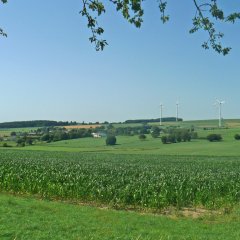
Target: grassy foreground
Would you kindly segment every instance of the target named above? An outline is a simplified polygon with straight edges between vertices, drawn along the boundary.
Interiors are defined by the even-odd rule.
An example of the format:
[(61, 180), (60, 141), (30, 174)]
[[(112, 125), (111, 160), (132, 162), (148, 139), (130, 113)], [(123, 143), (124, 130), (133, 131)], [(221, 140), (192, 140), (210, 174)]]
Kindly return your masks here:
[(240, 208), (229, 215), (210, 215), (202, 216), (196, 219), (178, 216), (171, 217), (167, 216), (147, 215), (143, 215), (139, 213), (101, 209), (86, 206), (72, 205), (64, 203), (43, 201), (25, 197), (15, 197), (11, 195), (0, 194), (0, 239), (4, 240), (17, 239), (48, 239), (55, 240), (64, 239), (69, 240), (73, 239), (100, 240), (118, 239), (125, 240), (148, 240), (197, 239), (230, 239), (240, 239)]

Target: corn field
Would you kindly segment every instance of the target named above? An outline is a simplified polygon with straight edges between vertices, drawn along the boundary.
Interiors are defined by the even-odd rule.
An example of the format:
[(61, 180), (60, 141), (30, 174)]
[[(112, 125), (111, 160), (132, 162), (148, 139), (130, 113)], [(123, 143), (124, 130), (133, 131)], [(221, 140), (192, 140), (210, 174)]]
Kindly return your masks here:
[(180, 208), (187, 207), (202, 206), (208, 208), (217, 208), (238, 203), (240, 199), (240, 158), (234, 157), (175, 156), (112, 154), (78, 153), (32, 151), (0, 150), (0, 190), (5, 192), (29, 194), (38, 196), (49, 199), (58, 199), (87, 202), (93, 202), (119, 208), (139, 208), (162, 209), (171, 206)]

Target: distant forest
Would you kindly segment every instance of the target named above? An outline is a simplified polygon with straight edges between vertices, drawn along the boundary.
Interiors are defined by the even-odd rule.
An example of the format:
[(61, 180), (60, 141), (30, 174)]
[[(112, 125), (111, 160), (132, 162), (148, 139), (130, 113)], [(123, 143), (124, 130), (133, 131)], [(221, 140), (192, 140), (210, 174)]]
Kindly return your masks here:
[[(160, 118), (156, 118), (158, 119), (142, 119), (130, 120), (126, 120), (125, 123), (149, 123), (160, 122)], [(164, 117), (166, 118), (162, 118), (162, 122), (174, 122), (176, 121), (176, 117)], [(183, 119), (182, 118), (178, 118), (178, 121), (183, 121)]]
[(73, 121), (75, 122), (70, 121), (72, 122), (65, 121), (67, 122), (59, 121), (41, 120), (34, 120), (32, 121), (22, 121), (8, 122), (0, 123), (0, 128), (17, 128), (34, 127), (43, 127), (60, 126), (77, 125), (77, 122)]

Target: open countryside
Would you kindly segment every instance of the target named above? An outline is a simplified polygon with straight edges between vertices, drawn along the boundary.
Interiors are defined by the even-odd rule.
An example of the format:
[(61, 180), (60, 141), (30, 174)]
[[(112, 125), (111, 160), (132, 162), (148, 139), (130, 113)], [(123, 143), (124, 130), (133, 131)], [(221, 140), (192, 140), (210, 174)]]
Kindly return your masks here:
[(240, 240), (240, 113), (239, 109), (240, 69), (239, 65), (240, 47), (240, 1), (202, 0), (178, 1), (111, 0), (35, 1), (30, 0), (18, 1), (0, 0), (0, 178), (0, 240)]
[[(122, 235), (121, 239), (211, 239), (237, 239), (240, 235), (240, 230), (229, 233), (233, 226), (240, 223), (239, 211), (240, 189), (240, 156), (239, 147), (240, 141), (235, 137), (240, 133), (239, 120), (224, 120), (224, 127), (218, 128), (218, 120), (167, 122), (161, 126), (157, 123), (140, 124), (116, 123), (95, 125), (88, 128), (83, 125), (77, 125), (77, 128), (56, 126), (47, 128), (48, 134), (53, 134), (52, 140), (43, 141), (45, 128), (1, 129), (2, 139), (0, 153), (0, 180), (2, 211), (1, 220), (8, 223), (1, 227), (1, 238), (9, 239), (39, 236), (44, 238), (58, 239), (61, 230), (53, 230), (46, 235), (46, 227), (39, 225), (36, 214), (40, 214), (46, 219), (51, 212), (51, 222), (46, 223), (54, 226), (56, 222), (64, 226), (70, 223), (57, 214), (54, 209), (62, 209), (69, 208), (68, 217), (73, 218), (78, 212), (80, 217), (84, 210), (84, 218), (91, 219), (93, 214), (97, 214), (100, 218), (111, 219), (125, 217), (120, 226), (124, 228), (123, 221), (129, 221), (129, 227), (136, 224), (136, 228), (130, 230), (128, 234), (119, 235), (116, 225), (104, 227), (106, 232), (101, 231), (101, 221), (90, 225), (82, 232), (81, 227), (73, 224), (68, 235), (62, 234), (60, 239), (109, 239), (109, 235), (114, 239)], [(28, 231), (22, 222), (18, 223), (18, 231), (13, 230), (9, 231), (11, 224), (6, 221), (17, 210), (17, 205), (26, 210), (35, 205), (32, 215), (36, 229)], [(176, 141), (165, 144), (162, 140), (164, 136), (168, 136), (170, 132), (176, 134), (180, 132), (192, 132), (192, 138), (186, 141)], [(80, 130), (84, 134), (74, 139), (61, 140), (56, 138), (60, 133), (72, 133)], [(113, 145), (106, 145), (107, 134), (115, 132), (117, 142)], [(149, 231), (149, 227), (138, 226), (138, 221), (148, 225), (149, 221), (154, 221), (155, 228)], [(187, 231), (182, 230), (177, 233), (169, 229), (173, 222), (177, 230), (185, 223)], [(206, 138), (212, 134), (221, 135), (222, 139), (218, 141), (210, 141)], [(219, 237), (214, 238), (220, 222), (225, 224), (224, 231), (217, 232)], [(190, 230), (193, 224), (198, 231), (198, 236)], [(93, 137), (92, 133), (106, 134), (98, 138)], [(22, 215), (22, 220), (30, 217), (27, 212)], [(38, 208), (39, 200), (46, 210)], [(160, 130), (158, 135), (154, 136), (155, 128)], [(146, 138), (139, 138), (144, 130)], [(95, 233), (91, 232), (91, 228), (97, 229)], [(25, 139), (24, 145), (19, 139)], [(134, 220), (138, 215), (140, 220)], [(11, 211), (7, 210), (12, 205)]]

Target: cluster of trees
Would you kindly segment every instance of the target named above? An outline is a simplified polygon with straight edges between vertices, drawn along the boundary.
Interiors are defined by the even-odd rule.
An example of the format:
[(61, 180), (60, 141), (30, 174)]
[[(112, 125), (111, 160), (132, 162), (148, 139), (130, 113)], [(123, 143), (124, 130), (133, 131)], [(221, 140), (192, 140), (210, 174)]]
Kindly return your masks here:
[(19, 147), (24, 147), (26, 145), (32, 145), (35, 141), (39, 140), (39, 136), (32, 131), (28, 132), (16, 132), (14, 131), (10, 133), (10, 137), (8, 137), (8, 140), (11, 141), (15, 141)]
[(16, 142), (17, 142), (17, 146), (22, 147), (24, 147), (26, 145), (32, 145), (34, 140), (33, 139), (33, 138), (27, 136), (25, 137), (18, 138)]
[[(157, 119), (140, 119), (130, 120), (126, 120), (125, 123), (151, 123), (160, 122), (160, 118), (155, 118)], [(162, 122), (176, 122), (176, 120), (181, 121), (183, 121), (183, 119), (181, 118), (176, 119), (176, 117), (164, 117), (166, 118), (162, 118)]]
[(17, 132), (11, 132), (11, 138), (15, 138), (18, 147), (19, 146), (23, 147), (26, 145), (31, 145), (36, 141), (41, 141), (52, 142), (71, 139), (83, 138), (88, 137), (92, 137), (92, 134), (94, 130), (90, 128), (88, 129), (75, 129), (67, 130), (64, 128), (48, 127), (46, 128), (39, 128), (39, 129), (28, 132), (21, 132), (15, 133)]
[(51, 131), (45, 133), (41, 136), (40, 140), (43, 141), (52, 142), (71, 139), (83, 138), (87, 137), (91, 137), (92, 135), (93, 130), (91, 128), (87, 129), (72, 129), (69, 131), (67, 131), (63, 128), (58, 128)]
[(133, 127), (119, 127), (115, 128), (112, 124), (109, 124), (106, 129), (107, 130), (102, 130), (108, 135), (113, 135), (118, 136), (116, 135), (128, 136), (132, 136), (142, 134), (149, 134), (151, 129), (151, 126), (145, 125)]
[[(142, 126), (128, 127), (119, 127), (115, 128), (112, 124), (109, 124), (105, 130), (103, 128), (102, 131), (109, 135), (119, 136), (117, 135), (125, 136), (130, 136), (139, 135), (152, 134), (150, 135), (154, 138), (156, 138), (160, 136), (160, 132), (163, 131), (160, 127), (156, 126), (151, 126), (144, 123)], [(101, 130), (100, 127), (99, 129)]]
[(59, 121), (41, 120), (34, 120), (32, 121), (22, 121), (8, 122), (0, 123), (0, 128), (17, 128), (34, 127), (43, 127), (60, 126), (77, 125), (77, 122), (73, 121), (75, 122), (70, 121), (72, 122), (65, 121), (67, 122)]
[(161, 137), (161, 139), (163, 144), (171, 143), (184, 142), (191, 141), (191, 139), (196, 139), (198, 137), (197, 132), (195, 132), (190, 129), (169, 129), (171, 130), (167, 132), (169, 133)]

